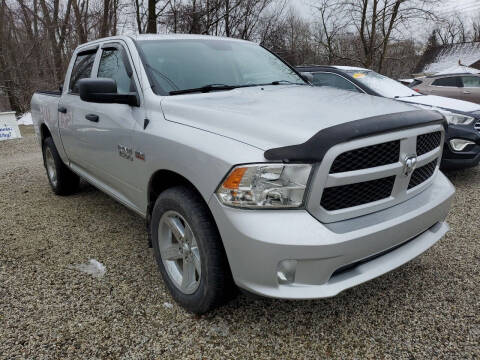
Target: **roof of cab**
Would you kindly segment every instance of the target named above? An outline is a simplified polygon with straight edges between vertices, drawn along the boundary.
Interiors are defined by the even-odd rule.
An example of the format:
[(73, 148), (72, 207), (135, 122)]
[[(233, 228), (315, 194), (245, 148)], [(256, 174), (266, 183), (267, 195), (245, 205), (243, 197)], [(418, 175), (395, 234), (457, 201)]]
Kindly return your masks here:
[(252, 43), (245, 40), (226, 37), (213, 36), (207, 35), (185, 34), (141, 34), (139, 35), (134, 35), (130, 36), (133, 40), (138, 41), (147, 41), (170, 40), (224, 40), (240, 42), (245, 42)]
[(141, 34), (139, 35), (121, 35), (102, 38), (96, 39), (83, 44), (79, 45), (76, 50), (81, 51), (97, 44), (109, 41), (121, 40), (125, 41), (129, 39), (135, 41), (148, 41), (171, 40), (224, 40), (239, 42), (250, 43), (250, 44), (254, 43), (246, 40), (223, 37), (205, 35), (183, 34)]

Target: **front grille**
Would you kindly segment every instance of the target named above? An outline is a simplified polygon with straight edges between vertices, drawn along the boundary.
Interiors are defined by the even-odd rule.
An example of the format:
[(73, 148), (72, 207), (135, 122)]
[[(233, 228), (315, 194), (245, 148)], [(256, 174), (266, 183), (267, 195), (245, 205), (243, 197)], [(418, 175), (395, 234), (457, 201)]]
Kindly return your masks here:
[(390, 197), (392, 192), (395, 180), (395, 176), (390, 176), (390, 177), (369, 181), (335, 187), (325, 188), (321, 200), (321, 206), (328, 211), (338, 210), (361, 205), (380, 200)]
[(480, 131), (480, 122), (477, 122), (474, 126), (475, 129), (479, 131)]
[(418, 157), (419, 156), (425, 154), (431, 151), (440, 146), (441, 138), (441, 132), (437, 131), (439, 132), (436, 132), (420, 135), (417, 138), (416, 152)]
[(438, 159), (435, 159), (435, 160), (419, 168), (415, 169), (412, 175), (409, 183), (408, 188), (409, 189), (413, 188), (423, 183), (430, 178), (433, 174), (437, 165)]
[(336, 158), (331, 168), (330, 173), (337, 173), (357, 170), (381, 166), (398, 162), (400, 150), (400, 140), (388, 142), (374, 145), (353, 150), (343, 153)]
[[(307, 208), (312, 215), (323, 223), (333, 223), (362, 216), (385, 209), (408, 200), (427, 187), (434, 179), (434, 175), (441, 159), (444, 136), (444, 127), (439, 124), (415, 128), (410, 128), (392, 133), (379, 134), (368, 138), (363, 138), (340, 144), (343, 150), (339, 152), (337, 146), (328, 151), (313, 178)], [(412, 172), (413, 161), (407, 162), (407, 158), (414, 157), (418, 151), (417, 161), (420, 165)]]

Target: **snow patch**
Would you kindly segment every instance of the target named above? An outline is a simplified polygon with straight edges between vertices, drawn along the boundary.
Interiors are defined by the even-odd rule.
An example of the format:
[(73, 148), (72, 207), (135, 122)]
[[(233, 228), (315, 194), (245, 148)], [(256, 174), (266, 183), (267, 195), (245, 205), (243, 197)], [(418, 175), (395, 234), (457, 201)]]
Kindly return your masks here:
[(89, 259), (87, 263), (70, 266), (73, 269), (91, 275), (96, 278), (100, 278), (104, 276), (106, 272), (106, 267), (101, 263), (94, 259)]
[(33, 125), (33, 122), (31, 112), (26, 112), (28, 113), (24, 113), (17, 121), (18, 125)]
[(173, 304), (172, 304), (168, 302), (164, 302), (163, 305), (164, 307), (169, 309), (173, 308)]

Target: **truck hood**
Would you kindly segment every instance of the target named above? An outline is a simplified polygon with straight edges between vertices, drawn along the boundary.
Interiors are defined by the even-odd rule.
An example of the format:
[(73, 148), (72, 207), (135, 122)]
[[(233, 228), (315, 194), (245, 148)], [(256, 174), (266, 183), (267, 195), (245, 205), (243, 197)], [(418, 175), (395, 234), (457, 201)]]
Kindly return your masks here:
[(438, 96), (432, 95), (419, 95), (421, 96), (405, 97), (396, 99), (407, 103), (423, 105), (440, 108), (453, 111), (459, 111), (465, 113), (469, 113), (477, 111), (480, 111), (480, 105), (470, 102), (461, 100)]
[(241, 88), (230, 91), (221, 91), (202, 94), (190, 94), (165, 97), (161, 103), (165, 118), (170, 121), (194, 127), (240, 141), (264, 150), (276, 147), (304, 143), (320, 130), (347, 122), (380, 115), (417, 110), (417, 108), (397, 101), (330, 88), (290, 85)]

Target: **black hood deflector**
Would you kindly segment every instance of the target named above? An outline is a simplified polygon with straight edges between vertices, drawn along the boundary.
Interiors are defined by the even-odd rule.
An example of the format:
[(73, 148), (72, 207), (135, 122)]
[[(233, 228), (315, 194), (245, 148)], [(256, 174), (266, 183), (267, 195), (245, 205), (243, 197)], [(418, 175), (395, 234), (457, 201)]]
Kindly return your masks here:
[(426, 110), (415, 110), (413, 111), (403, 112), (372, 117), (353, 121), (326, 128), (317, 133), (303, 144), (275, 148), (267, 150), (264, 154), (265, 158), (272, 161), (317, 162), (321, 162), (329, 149), (337, 144), (362, 138), (377, 135), (384, 133), (429, 125), (440, 124), (447, 130), (448, 125), (445, 118), (439, 112)]

